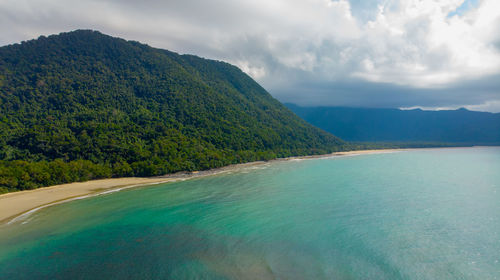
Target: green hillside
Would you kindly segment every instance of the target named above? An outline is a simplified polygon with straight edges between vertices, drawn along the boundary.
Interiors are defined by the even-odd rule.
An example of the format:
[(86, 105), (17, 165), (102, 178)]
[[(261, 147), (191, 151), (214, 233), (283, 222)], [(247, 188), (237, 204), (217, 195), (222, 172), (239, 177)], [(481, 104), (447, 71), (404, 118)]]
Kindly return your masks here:
[(118, 176), (151, 176), (181, 171), (198, 170), (251, 161), (298, 155), (326, 153), (344, 149), (344, 142), (334, 136), (308, 124), (272, 97), (259, 85), (236, 67), (229, 64), (154, 48), (138, 43), (108, 36), (95, 31), (79, 30), (7, 46), (0, 47), (0, 192), (26, 189), (67, 182)]

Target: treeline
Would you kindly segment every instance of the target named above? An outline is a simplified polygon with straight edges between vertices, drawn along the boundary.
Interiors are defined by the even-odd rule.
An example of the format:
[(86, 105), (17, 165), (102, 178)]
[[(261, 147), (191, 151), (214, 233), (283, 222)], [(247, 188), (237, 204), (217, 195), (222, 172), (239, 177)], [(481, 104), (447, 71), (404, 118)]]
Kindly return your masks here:
[[(57, 159), (52, 161), (34, 161), (16, 160), (10, 161), (0, 160), (0, 193), (3, 193), (22, 190), (28, 190), (46, 186), (97, 179), (116, 177), (147, 176), (163, 175), (180, 171), (190, 171), (221, 167), (226, 165), (260, 160), (269, 160), (274, 158), (291, 156), (297, 154), (283, 152), (279, 154), (270, 151), (266, 152), (262, 151), (239, 151), (239, 152), (224, 156), (215, 153), (199, 154), (195, 154), (191, 159), (180, 159), (173, 161), (169, 161), (156, 157), (149, 160), (137, 161), (130, 164), (125, 161), (121, 161), (113, 163), (94, 163), (89, 160), (81, 160), (65, 161), (61, 159)], [(304, 151), (304, 155), (309, 154)]]
[[(0, 160), (0, 193), (22, 190), (28, 190), (46, 186), (114, 177), (149, 176), (162, 175), (182, 171), (194, 171), (220, 167), (232, 164), (302, 155), (309, 155), (312, 151), (304, 150), (292, 152), (282, 151), (278, 153), (271, 151), (245, 151), (233, 152), (223, 155), (212, 152), (199, 153), (190, 158), (180, 159), (169, 161), (165, 160), (160, 157), (155, 157), (149, 160), (137, 161), (130, 164), (125, 161), (121, 161), (113, 163), (94, 163), (88, 160), (74, 160), (69, 162), (59, 159), (52, 161), (30, 161), (18, 160), (10, 161)], [(464, 146), (451, 143), (427, 143), (417, 142), (413, 143), (405, 142), (396, 143), (378, 142), (369, 143), (365, 142), (353, 142), (342, 146), (342, 149), (330, 150), (317, 150), (314, 154), (323, 154), (343, 150), (395, 149), (400, 148), (427, 148)]]
[(85, 181), (93, 179), (108, 178), (112, 176), (113, 170), (108, 166), (100, 164), (95, 164), (87, 160), (80, 160), (68, 162), (59, 159), (49, 162), (45, 161), (33, 162), (29, 162), (20, 160), (12, 161), (0, 161), (0, 193), (4, 193), (19, 190), (27, 190), (34, 189), (39, 187), (79, 181)]

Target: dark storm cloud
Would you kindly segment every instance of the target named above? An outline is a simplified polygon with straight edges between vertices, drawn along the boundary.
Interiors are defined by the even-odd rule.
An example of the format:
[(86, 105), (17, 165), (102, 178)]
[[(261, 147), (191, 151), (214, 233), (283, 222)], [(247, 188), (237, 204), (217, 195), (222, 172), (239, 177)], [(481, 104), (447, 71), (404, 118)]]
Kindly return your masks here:
[[(296, 84), (292, 84), (287, 88), (282, 87), (274, 90), (277, 97), (284, 102), (288, 102), (313, 106), (317, 105), (326, 106), (357, 106), (368, 107), (401, 108), (419, 107), (428, 108), (451, 108), (468, 107), (471, 105), (483, 105), (486, 100), (497, 100), (499, 95), (500, 81), (500, 75), (494, 75), (476, 80), (465, 81), (454, 84), (451, 86), (440, 88), (428, 88), (424, 89), (406, 86), (383, 83), (373, 83), (360, 80), (353, 80), (329, 83), (322, 83), (318, 81), (302, 82)], [(489, 108), (496, 111), (500, 111), (500, 106), (496, 110), (490, 106)]]

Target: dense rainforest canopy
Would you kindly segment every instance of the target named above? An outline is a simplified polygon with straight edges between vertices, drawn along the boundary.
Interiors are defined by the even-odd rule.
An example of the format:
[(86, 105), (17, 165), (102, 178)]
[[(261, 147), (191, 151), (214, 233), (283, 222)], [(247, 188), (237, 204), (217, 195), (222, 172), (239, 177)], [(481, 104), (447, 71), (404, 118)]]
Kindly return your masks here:
[(344, 149), (346, 144), (334, 136), (308, 124), (272, 97), (250, 77), (231, 64), (153, 48), (143, 44), (112, 37), (91, 30), (78, 30), (11, 45), (0, 48), (0, 192), (28, 189), (60, 183), (116, 176), (150, 176), (182, 171), (206, 169), (236, 163), (298, 155), (327, 153)]

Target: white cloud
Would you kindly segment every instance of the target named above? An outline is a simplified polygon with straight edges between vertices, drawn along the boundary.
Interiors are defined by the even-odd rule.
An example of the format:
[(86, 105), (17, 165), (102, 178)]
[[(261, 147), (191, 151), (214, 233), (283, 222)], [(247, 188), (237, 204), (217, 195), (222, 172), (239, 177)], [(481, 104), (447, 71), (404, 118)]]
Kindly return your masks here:
[[(450, 16), (465, 0), (378, 0), (378, 7), (365, 1), (329, 0), (215, 0), (207, 1), (195, 0), (173, 1), (147, 0), (142, 1), (122, 0), (92, 0), (84, 1), (62, 0), (2, 0), (0, 4), (0, 45), (79, 28), (93, 28), (112, 35), (144, 42), (156, 47), (164, 48), (183, 53), (192, 53), (233, 63), (256, 79), (283, 101), (292, 101), (300, 94), (320, 97), (323, 103), (330, 99), (330, 105), (342, 104), (369, 106), (371, 97), (377, 98), (385, 84), (387, 90), (417, 89), (396, 93), (414, 102), (409, 107), (437, 102), (436, 107), (449, 106), (454, 93), (450, 90), (465, 80), (476, 81), (500, 75), (500, 0), (483, 0), (466, 11)], [(472, 91), (468, 99), (460, 95), (453, 106), (486, 104), (500, 100), (499, 86), (476, 92)], [(421, 90), (429, 89), (444, 96), (438, 98), (431, 95), (410, 95)], [(379, 90), (370, 92), (366, 85), (371, 83)], [(321, 86), (321, 91), (313, 92), (315, 87), (305, 87), (312, 84)], [(337, 88), (351, 82), (348, 90)], [(340, 100), (338, 96), (345, 96), (345, 100)], [(297, 93), (299, 87), (304, 93)], [(356, 88), (359, 83), (364, 88)], [(393, 104), (391, 99), (386, 104)]]
[(467, 109), (475, 111), (497, 112), (500, 112), (500, 100), (495, 100), (493, 101), (488, 101), (482, 104), (476, 105), (472, 105), (466, 106)]
[(234, 64), (238, 67), (244, 72), (257, 79), (264, 77), (266, 74), (264, 67), (262, 67), (250, 66), (250, 63), (248, 61), (244, 61), (240, 60), (239, 61), (235, 61)]
[(380, 6), (377, 18), (365, 25), (365, 43), (372, 49), (365, 52), (372, 57), (374, 64), (369, 70), (365, 67), (359, 69), (354, 75), (371, 81), (396, 83), (418, 87), (432, 87), (443, 86), (461, 79), (471, 79), (500, 72), (500, 54), (489, 40), (498, 36), (492, 28), (500, 18), (500, 1), (484, 0), (477, 10), (458, 16), (448, 17), (449, 13), (455, 10), (462, 4), (463, 0), (424, 1), (418, 0), (401, 0), (396, 8)]

